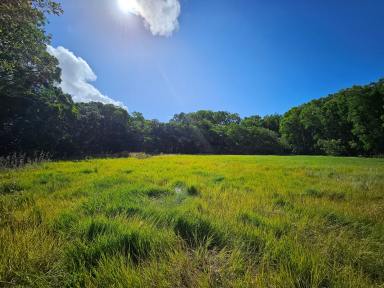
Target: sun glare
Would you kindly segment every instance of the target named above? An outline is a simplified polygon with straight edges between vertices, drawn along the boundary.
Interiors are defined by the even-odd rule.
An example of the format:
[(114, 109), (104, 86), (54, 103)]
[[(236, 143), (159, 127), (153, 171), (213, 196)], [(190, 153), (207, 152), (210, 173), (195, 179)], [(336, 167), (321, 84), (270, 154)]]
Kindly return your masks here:
[(136, 0), (118, 0), (118, 4), (121, 11), (124, 13), (138, 14), (140, 8)]

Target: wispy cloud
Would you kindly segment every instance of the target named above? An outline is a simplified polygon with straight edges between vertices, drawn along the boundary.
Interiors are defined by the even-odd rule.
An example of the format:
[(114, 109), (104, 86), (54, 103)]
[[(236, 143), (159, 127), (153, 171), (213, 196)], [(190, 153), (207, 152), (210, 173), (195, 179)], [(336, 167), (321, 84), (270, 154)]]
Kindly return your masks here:
[(60, 46), (56, 48), (48, 45), (47, 51), (58, 59), (60, 68), (62, 70), (60, 87), (62, 88), (63, 92), (70, 94), (75, 102), (100, 102), (106, 104), (112, 104), (127, 109), (127, 107), (122, 103), (114, 100), (107, 96), (102, 94), (98, 89), (88, 82), (96, 81), (97, 77), (94, 72), (85, 60), (80, 57), (78, 57), (72, 52), (65, 48)]
[(181, 10), (181, 6), (179, 0), (121, 0), (124, 1), (133, 1), (134, 3), (135, 11), (131, 11), (140, 16), (144, 19), (145, 26), (150, 30), (153, 35), (166, 36), (170, 36), (175, 31), (179, 28), (179, 24), (178, 20)]

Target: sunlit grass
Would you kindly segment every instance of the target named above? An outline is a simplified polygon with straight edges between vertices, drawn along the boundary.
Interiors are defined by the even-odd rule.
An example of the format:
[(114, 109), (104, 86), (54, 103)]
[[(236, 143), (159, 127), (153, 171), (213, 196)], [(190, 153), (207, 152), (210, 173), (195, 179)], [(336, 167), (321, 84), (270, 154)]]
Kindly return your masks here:
[(55, 287), (299, 287), (383, 287), (384, 281), (384, 160), (372, 159), (316, 157), (217, 156), (160, 156), (143, 159), (137, 158), (46, 163), (15, 170), (0, 171), (0, 286)]

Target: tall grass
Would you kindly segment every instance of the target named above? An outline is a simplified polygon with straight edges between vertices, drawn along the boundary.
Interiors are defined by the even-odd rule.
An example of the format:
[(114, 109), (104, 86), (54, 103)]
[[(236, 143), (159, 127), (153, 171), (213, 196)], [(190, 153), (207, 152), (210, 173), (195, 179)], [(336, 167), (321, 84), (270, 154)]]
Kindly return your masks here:
[(384, 287), (384, 159), (370, 159), (319, 157), (221, 156), (157, 156), (153, 157), (132, 157), (125, 159), (103, 159), (74, 162), (50, 162), (14, 169), (4, 169), (0, 173), (0, 287)]

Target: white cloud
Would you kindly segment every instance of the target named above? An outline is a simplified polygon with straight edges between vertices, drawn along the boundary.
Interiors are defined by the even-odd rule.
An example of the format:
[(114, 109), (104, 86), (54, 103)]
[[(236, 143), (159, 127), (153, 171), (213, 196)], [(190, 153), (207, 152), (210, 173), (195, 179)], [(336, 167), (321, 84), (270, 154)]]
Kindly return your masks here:
[(119, 0), (122, 1), (131, 1), (131, 7), (134, 8), (131, 12), (142, 17), (144, 20), (145, 26), (150, 30), (153, 35), (165, 36), (169, 36), (175, 31), (179, 28), (178, 18), (180, 14), (181, 10), (181, 6), (179, 0)]
[(114, 100), (104, 95), (95, 87), (88, 82), (96, 81), (97, 77), (87, 62), (80, 57), (78, 57), (72, 52), (65, 48), (60, 46), (56, 48), (47, 45), (47, 51), (58, 59), (60, 68), (62, 69), (61, 77), (62, 82), (58, 85), (62, 88), (63, 92), (70, 94), (75, 102), (100, 102), (106, 104), (111, 104), (128, 109), (122, 103)]

